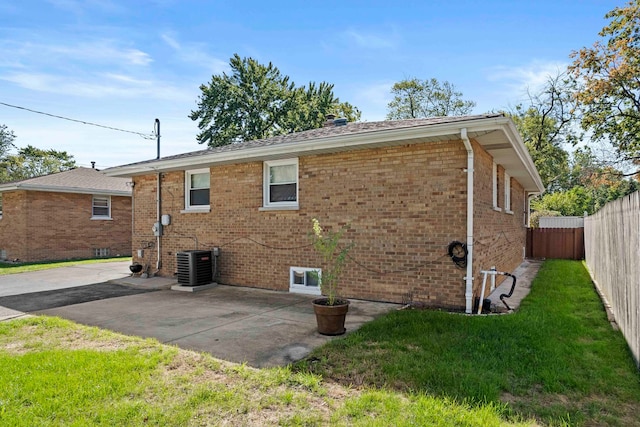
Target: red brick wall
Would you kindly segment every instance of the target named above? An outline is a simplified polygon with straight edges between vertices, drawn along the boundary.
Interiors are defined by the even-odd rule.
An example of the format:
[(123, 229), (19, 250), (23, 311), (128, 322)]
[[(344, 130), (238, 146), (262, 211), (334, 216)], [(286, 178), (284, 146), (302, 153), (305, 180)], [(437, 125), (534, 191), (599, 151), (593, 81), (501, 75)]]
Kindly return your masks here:
[(3, 202), (3, 216), (0, 220), (0, 248), (9, 260), (20, 259), (24, 260), (27, 256), (27, 217), (24, 213), (26, 210), (26, 191), (14, 191), (12, 192), (5, 192), (2, 194)]
[[(0, 224), (0, 249), (6, 249), (8, 259), (18, 258), (23, 261), (35, 261), (80, 258), (93, 258), (95, 248), (109, 248), (111, 256), (131, 254), (131, 197), (111, 196), (111, 220), (92, 220), (92, 194), (84, 194), (30, 191), (4, 192), (4, 214)], [(20, 205), (12, 203), (17, 199), (21, 199)]]
[[(340, 285), (341, 295), (345, 297), (400, 302), (412, 293), (414, 300), (441, 307), (464, 308), (464, 269), (457, 268), (447, 255), (448, 244), (453, 240), (466, 240), (466, 151), (461, 141), (455, 141), (363, 150), (344, 153), (299, 157), (299, 211), (261, 211), (263, 188), (263, 163), (259, 162), (211, 167), (211, 213), (180, 213), (184, 206), (184, 172), (162, 173), (162, 213), (172, 215), (172, 224), (167, 227), (161, 241), (162, 261), (161, 275), (170, 276), (175, 273), (175, 252), (194, 248), (197, 239), (199, 249), (221, 248), (220, 283), (258, 287), (285, 291), (289, 289), (289, 267), (323, 267), (310, 246), (311, 218), (317, 217), (323, 226), (335, 229), (350, 224), (344, 241), (356, 243)], [(150, 229), (156, 218), (156, 174), (135, 178), (134, 201), (136, 214), (133, 243), (134, 258), (155, 270), (155, 240)], [(137, 249), (146, 248), (143, 260), (136, 257)]]

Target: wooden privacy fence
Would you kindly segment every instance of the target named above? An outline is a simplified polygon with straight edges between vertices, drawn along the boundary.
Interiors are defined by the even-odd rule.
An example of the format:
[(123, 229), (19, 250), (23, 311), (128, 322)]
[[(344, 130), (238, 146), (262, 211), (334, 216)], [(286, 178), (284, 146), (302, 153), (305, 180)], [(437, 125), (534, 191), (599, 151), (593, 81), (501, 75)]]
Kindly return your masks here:
[(584, 228), (529, 228), (527, 231), (526, 252), (526, 256), (530, 258), (554, 258), (579, 260), (584, 259)]
[(640, 254), (639, 250), (640, 240), (640, 194), (636, 192), (628, 196), (609, 203), (593, 215), (585, 218), (585, 238), (586, 260), (590, 273), (604, 300), (605, 304), (609, 306), (631, 350), (637, 364), (640, 369)]

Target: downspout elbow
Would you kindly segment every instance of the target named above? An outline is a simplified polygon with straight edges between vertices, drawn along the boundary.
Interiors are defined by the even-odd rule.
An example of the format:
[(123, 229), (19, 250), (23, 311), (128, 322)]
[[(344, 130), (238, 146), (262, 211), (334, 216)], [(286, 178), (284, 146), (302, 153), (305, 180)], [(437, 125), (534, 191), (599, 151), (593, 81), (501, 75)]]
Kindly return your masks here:
[(474, 232), (473, 228), (474, 210), (474, 202), (473, 198), (474, 194), (474, 153), (472, 145), (467, 133), (467, 128), (462, 128), (460, 132), (460, 136), (467, 152), (467, 166), (466, 170), (467, 174), (467, 242), (466, 242), (468, 254), (467, 255), (467, 261), (465, 281), (465, 311), (468, 315), (472, 313), (473, 283), (473, 240)]

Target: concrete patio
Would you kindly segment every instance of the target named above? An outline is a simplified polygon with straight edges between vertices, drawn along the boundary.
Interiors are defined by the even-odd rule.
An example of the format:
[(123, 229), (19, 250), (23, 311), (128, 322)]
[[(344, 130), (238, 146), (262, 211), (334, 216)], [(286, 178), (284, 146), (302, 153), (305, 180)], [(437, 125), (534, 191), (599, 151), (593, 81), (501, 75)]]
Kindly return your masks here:
[[(164, 343), (177, 345), (182, 348), (207, 352), (218, 358), (257, 367), (284, 365), (303, 358), (314, 348), (334, 338), (321, 335), (316, 332), (316, 323), (311, 302), (312, 296), (222, 285), (199, 292), (182, 292), (166, 289), (134, 295), (105, 299), (38, 311), (33, 313), (65, 318), (83, 324), (111, 330), (130, 335), (155, 338)], [(346, 322), (347, 333), (354, 331), (363, 324), (387, 312), (399, 308), (397, 304), (352, 300)], [(143, 286), (169, 286), (176, 281), (161, 278), (143, 279), (131, 278), (114, 281), (135, 286), (130, 279), (144, 281)]]
[[(162, 342), (193, 350), (207, 352), (218, 358), (257, 367), (280, 366), (302, 359), (314, 348), (336, 338), (318, 334), (311, 301), (315, 296), (242, 287), (220, 285), (197, 292), (183, 292), (169, 289), (176, 284), (176, 279), (157, 277), (144, 279), (123, 273), (123, 262), (111, 265), (103, 264), (97, 267), (63, 268), (56, 271), (18, 274), (0, 279), (0, 320), (20, 317), (28, 313), (55, 316), (129, 335), (155, 338)], [(401, 307), (397, 304), (351, 300), (346, 326), (347, 334), (379, 316)], [(541, 265), (540, 261), (527, 260), (513, 273), (519, 278), (514, 293), (507, 301), (516, 310), (530, 290), (531, 283)], [(510, 281), (506, 281), (489, 296), (495, 305), (503, 304), (496, 297), (509, 291)], [(65, 276), (70, 287), (61, 288)], [(108, 282), (97, 283), (107, 277)]]

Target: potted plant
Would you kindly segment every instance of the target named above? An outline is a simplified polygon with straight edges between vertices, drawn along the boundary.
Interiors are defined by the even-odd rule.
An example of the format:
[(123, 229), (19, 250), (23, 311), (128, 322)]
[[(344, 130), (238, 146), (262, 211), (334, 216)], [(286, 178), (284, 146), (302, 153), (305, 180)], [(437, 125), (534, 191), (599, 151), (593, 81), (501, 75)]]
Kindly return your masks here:
[(343, 228), (337, 232), (328, 232), (323, 230), (318, 220), (313, 218), (313, 232), (311, 236), (314, 248), (320, 255), (323, 261), (322, 273), (315, 272), (323, 297), (312, 301), (316, 316), (319, 333), (325, 335), (340, 335), (346, 332), (344, 325), (349, 306), (349, 300), (338, 297), (337, 292), (337, 287), (339, 279), (347, 259), (347, 255), (353, 244), (340, 247), (340, 241), (347, 228)]

